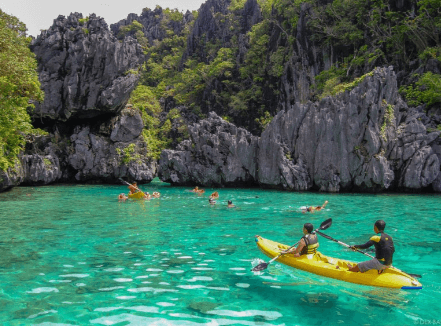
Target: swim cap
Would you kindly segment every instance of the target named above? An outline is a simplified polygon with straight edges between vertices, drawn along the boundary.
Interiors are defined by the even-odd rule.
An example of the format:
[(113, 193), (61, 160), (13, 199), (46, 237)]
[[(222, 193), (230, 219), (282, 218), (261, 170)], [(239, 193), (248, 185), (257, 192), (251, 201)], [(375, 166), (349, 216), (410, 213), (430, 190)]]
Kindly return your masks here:
[(385, 229), (386, 223), (382, 220), (377, 220), (374, 225), (376, 226), (378, 230), (383, 231)]
[(304, 227), (308, 232), (309, 233), (311, 233), (313, 230), (313, 225), (310, 223), (306, 223), (305, 222)]
[(230, 200), (228, 200), (228, 204), (232, 204), (232, 201)]

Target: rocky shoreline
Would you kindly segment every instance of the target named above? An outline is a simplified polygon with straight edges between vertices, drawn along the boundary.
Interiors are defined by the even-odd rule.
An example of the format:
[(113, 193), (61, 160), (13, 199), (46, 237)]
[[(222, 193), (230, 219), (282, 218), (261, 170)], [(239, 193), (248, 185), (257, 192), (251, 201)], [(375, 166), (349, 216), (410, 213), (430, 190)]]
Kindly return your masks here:
[(146, 184), (157, 176), (164, 182), (182, 186), (243, 187), (247, 186), (266, 187), (294, 191), (352, 192), (375, 192), (394, 191), (405, 192), (426, 191), (441, 192), (440, 162), (441, 158), (441, 131), (428, 132), (422, 121), (425, 114), (416, 109), (409, 109), (398, 93), (396, 77), (393, 68), (376, 68), (371, 76), (366, 76), (358, 86), (334, 97), (327, 97), (318, 102), (297, 103), (288, 110), (280, 111), (259, 137), (222, 119), (212, 111), (207, 118), (189, 126), (190, 139), (180, 143), (176, 150), (164, 150), (158, 162), (148, 158), (148, 149), (141, 135), (144, 126), (138, 111), (129, 109), (122, 110), (119, 116), (99, 125), (75, 127), (68, 139), (52, 136), (41, 141), (43, 150), (39, 153), (27, 154), (21, 157), (22, 165), (19, 171), (3, 177), (2, 190), (19, 185), (43, 185), (60, 182), (86, 182), (119, 183), (120, 176)]

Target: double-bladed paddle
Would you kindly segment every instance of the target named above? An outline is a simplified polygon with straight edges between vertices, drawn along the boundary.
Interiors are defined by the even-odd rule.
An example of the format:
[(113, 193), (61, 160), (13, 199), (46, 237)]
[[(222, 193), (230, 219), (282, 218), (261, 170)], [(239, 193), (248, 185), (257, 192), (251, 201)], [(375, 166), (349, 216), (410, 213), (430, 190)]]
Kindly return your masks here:
[[(285, 254), (291, 249), (297, 245), (300, 241), (299, 241), (287, 249), (283, 251), (277, 256), (272, 259), (267, 263), (264, 262), (257, 265), (251, 270), (255, 272), (260, 271), (261, 271), (267, 268), (272, 262), (276, 260), (280, 257)], [(318, 230), (324, 230), (330, 227), (332, 223), (332, 219), (331, 218), (321, 223), (320, 227), (315, 230), (314, 232), (318, 232)]]
[[(355, 251), (359, 252), (371, 258), (375, 258), (375, 257), (365, 252), (360, 250), (340, 241), (333, 238), (327, 235), (322, 233), (323, 232), (316, 231), (316, 233), (317, 233), (325, 238), (330, 240), (336, 242), (345, 247), (350, 248)], [(418, 274), (413, 274), (402, 271), (405, 273), (415, 278), (421, 278), (422, 276)], [(400, 269), (395, 268), (398, 270)], [(391, 267), (393, 267), (392, 265)]]

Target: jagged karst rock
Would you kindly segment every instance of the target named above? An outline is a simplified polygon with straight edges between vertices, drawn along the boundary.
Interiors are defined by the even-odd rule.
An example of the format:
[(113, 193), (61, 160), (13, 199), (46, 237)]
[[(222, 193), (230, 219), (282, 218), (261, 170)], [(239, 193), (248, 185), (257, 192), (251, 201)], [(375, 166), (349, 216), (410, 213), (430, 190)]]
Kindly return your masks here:
[(228, 186), (254, 184), (257, 166), (255, 161), (257, 145), (257, 138), (245, 130), (225, 121), (212, 112), (207, 119), (188, 127), (192, 141), (187, 140), (182, 142), (177, 151), (163, 150), (159, 163), (158, 173), (161, 180), (175, 184), (191, 185), (195, 184), (217, 186)]
[[(248, 182), (270, 187), (292, 190), (309, 190), (313, 189), (330, 192), (347, 191), (363, 191), (374, 192), (388, 190), (412, 190), (426, 188), (434, 182), (433, 189), (438, 189), (440, 166), (438, 146), (440, 131), (428, 133), (423, 123), (419, 119), (419, 113), (408, 109), (398, 93), (396, 77), (393, 68), (377, 68), (373, 73), (365, 76), (355, 88), (333, 97), (328, 97), (314, 103), (295, 104), (288, 110), (279, 112), (259, 138), (247, 134), (247, 145), (238, 152), (231, 149), (245, 137), (238, 137), (234, 127), (211, 112), (209, 118), (191, 127), (191, 141), (183, 142), (178, 151), (164, 151), (160, 160), (159, 176), (164, 181), (176, 184), (224, 185), (234, 184), (233, 180), (243, 180), (236, 171), (246, 171)], [(231, 160), (238, 164), (230, 164)]]
[(38, 63), (39, 78), (45, 94), (44, 103), (36, 103), (34, 115), (38, 117), (44, 117), (65, 121), (71, 118), (78, 118), (83, 119), (109, 113), (116, 114), (123, 109), (129, 98), (131, 92), (136, 86), (139, 76), (135, 72), (144, 59), (141, 47), (134, 39), (129, 37), (120, 42), (115, 37), (109, 30), (104, 20), (92, 14), (89, 18), (83, 19), (82, 14), (74, 13), (67, 17), (60, 16), (55, 20), (53, 26), (35, 39), (31, 44), (31, 49), (36, 55)]
[[(262, 20), (262, 16), (260, 8), (256, 0), (247, 0), (243, 7), (233, 17), (229, 9), (231, 1), (227, 0), (208, 0), (200, 6), (198, 15), (187, 41), (187, 51), (184, 55), (184, 59), (197, 54), (202, 61), (207, 61), (210, 56), (205, 52), (207, 42), (220, 42), (223, 44), (228, 44), (234, 35), (242, 36), (249, 32), (254, 25)], [(238, 25), (238, 29), (230, 29), (233, 23)], [(230, 21), (232, 19), (235, 21)]]
[[(244, 3), (242, 8), (231, 11), (231, 1), (227, 0), (209, 0), (202, 4), (198, 12), (198, 17), (195, 19), (194, 24), (188, 37), (186, 50), (181, 61), (183, 64), (187, 59), (197, 57), (199, 61), (209, 64), (215, 57), (211, 52), (211, 44), (221, 43), (223, 48), (238, 48), (239, 52), (236, 55), (237, 68), (244, 63), (249, 46), (247, 33), (258, 23), (263, 20), (260, 6), (256, 0), (248, 0)], [(200, 99), (201, 111), (206, 114), (212, 111), (216, 112), (219, 116), (229, 115), (230, 109), (227, 104), (219, 100), (219, 94), (231, 92), (221, 79), (217, 78), (213, 78), (207, 85), (203, 91)], [(232, 75), (241, 76), (238, 69), (232, 72)], [(247, 122), (249, 120), (254, 121), (254, 117), (248, 117)], [(253, 111), (252, 107), (249, 111)]]
[(62, 172), (60, 166), (59, 158), (57, 156), (47, 155), (44, 156), (36, 154), (30, 155), (23, 155), (21, 160), (23, 165), (24, 173), (24, 177), (23, 184), (28, 185), (45, 185), (53, 183), (61, 180)]
[(139, 113), (134, 110), (128, 109), (130, 110), (124, 110), (116, 122), (114, 127), (111, 133), (110, 138), (113, 142), (130, 142), (136, 138), (141, 134), (144, 127), (143, 121)]
[[(297, 163), (305, 164), (309, 175), (313, 181), (309, 188), (325, 191), (382, 191), (390, 188), (394, 181), (398, 184), (391, 189), (411, 189), (425, 187), (434, 181), (439, 171), (439, 162), (429, 146), (439, 133), (428, 135), (423, 124), (411, 116), (407, 116), (408, 108), (399, 95), (395, 75), (391, 67), (374, 70), (373, 76), (367, 76), (356, 88), (334, 97), (329, 97), (315, 103), (297, 104), (286, 112), (280, 112), (262, 134), (260, 144), (273, 133), (272, 148), (273, 155), (269, 154), (259, 158), (259, 172), (266, 157), (278, 157), (277, 162), (284, 180), (292, 180), (291, 174), (287, 173), (286, 153), (292, 157), (292, 164)], [(297, 180), (303, 180), (301, 175), (294, 178), (292, 189), (306, 189)], [(403, 126), (398, 126), (399, 122), (404, 120)], [(287, 187), (282, 182), (281, 187)], [(406, 131), (401, 134), (398, 130)], [(260, 145), (261, 152), (264, 147)], [(284, 152), (279, 148), (285, 148)]]
[(156, 162), (149, 157), (147, 145), (140, 135), (144, 125), (138, 112), (130, 109), (124, 111), (120, 117), (109, 122), (110, 127), (100, 126), (99, 130), (111, 129), (110, 136), (106, 135), (110, 132), (106, 130), (104, 135), (99, 132), (93, 132), (89, 126), (79, 126), (75, 128), (74, 132), (70, 137), (72, 145), (68, 158), (68, 162), (70, 166), (75, 172), (75, 179), (82, 182), (92, 180), (99, 180), (110, 183), (119, 182), (117, 179), (123, 177), (143, 183), (150, 182), (156, 175)]
[[(148, 40), (151, 45), (155, 39), (161, 41), (168, 36), (165, 29), (161, 27), (161, 23), (165, 21), (165, 15), (164, 11), (161, 7), (157, 7), (154, 9), (144, 8), (141, 15), (139, 15), (132, 13), (128, 15), (126, 19), (121, 20), (118, 22), (109, 26), (111, 30), (119, 39), (121, 36), (121, 28), (130, 25), (135, 21), (143, 25), (143, 30), (144, 35)], [(188, 10), (183, 16), (182, 21), (177, 21), (173, 19), (167, 19), (167, 24), (173, 31), (174, 35), (180, 36), (187, 24), (194, 20), (193, 14)], [(128, 31), (125, 35), (134, 35), (136, 31)]]
[[(56, 182), (121, 183), (119, 178), (123, 178), (141, 183), (149, 183), (157, 174), (157, 162), (150, 158), (147, 145), (140, 134), (143, 128), (143, 123), (138, 111), (129, 109), (123, 111), (121, 115), (107, 120), (97, 125), (87, 126), (89, 125), (76, 126), (68, 139), (56, 132), (43, 137), (39, 137), (26, 149), (26, 153), (20, 156), (21, 165), (17, 165), (15, 170), (9, 170), (7, 174), (0, 175), (0, 191), (21, 184), (34, 186), (51, 184)], [(115, 141), (111, 140), (111, 135), (115, 135)]]
[(23, 169), (21, 164), (16, 164), (14, 168), (9, 168), (5, 171), (0, 170), (0, 192), (2, 192), (10, 189), (16, 186), (18, 186), (22, 183), (24, 178), (24, 174)]

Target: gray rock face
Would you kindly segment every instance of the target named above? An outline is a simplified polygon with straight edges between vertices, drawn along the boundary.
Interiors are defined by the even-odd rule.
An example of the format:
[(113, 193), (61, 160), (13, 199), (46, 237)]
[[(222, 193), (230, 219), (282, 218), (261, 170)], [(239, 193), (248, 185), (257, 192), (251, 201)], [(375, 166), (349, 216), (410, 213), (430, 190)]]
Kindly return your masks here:
[(139, 78), (137, 73), (130, 73), (136, 71), (143, 60), (143, 53), (140, 45), (133, 39), (129, 37), (119, 42), (108, 29), (107, 25), (104, 20), (92, 14), (89, 18), (83, 20), (81, 14), (75, 13), (66, 18), (60, 15), (49, 30), (45, 31), (32, 42), (31, 49), (36, 55), (38, 62), (39, 78), (45, 94), (44, 103), (37, 103), (34, 114), (38, 117), (45, 117), (64, 121), (70, 118), (88, 118), (109, 113), (116, 114), (123, 109), (129, 98), (131, 92), (135, 87)]
[(59, 158), (57, 156), (49, 155), (44, 156), (36, 154), (31, 155), (23, 155), (22, 160), (23, 167), (24, 171), (24, 177), (23, 184), (32, 185), (45, 185), (50, 184), (56, 182), (60, 180), (62, 176), (62, 171), (61, 171)]
[[(187, 41), (187, 51), (184, 55), (183, 60), (197, 54), (202, 61), (207, 61), (210, 56), (205, 52), (206, 48), (206, 43), (211, 42), (222, 42), (222, 44), (228, 44), (234, 35), (243, 40), (246, 33), (251, 30), (252, 26), (261, 21), (262, 17), (260, 7), (256, 0), (247, 0), (242, 9), (235, 13), (235, 16), (231, 16), (230, 7), (231, 1), (225, 0), (207, 0), (199, 9), (199, 13)], [(232, 23), (231, 18), (240, 27), (236, 30), (229, 30)], [(244, 42), (239, 42), (239, 46), (243, 45)]]
[(68, 157), (68, 163), (76, 172), (75, 177), (76, 181), (100, 180), (106, 182), (116, 182), (118, 178), (123, 177), (143, 183), (152, 181), (156, 174), (156, 164), (147, 157), (147, 147), (143, 140), (138, 137), (133, 138), (126, 142), (113, 142), (107, 137), (95, 134), (91, 132), (89, 127), (77, 127), (74, 134), (70, 138), (72, 142), (73, 148), (71, 153)]
[[(91, 131), (89, 126), (83, 127), (79, 126), (75, 128), (74, 132), (70, 137), (72, 144), (67, 157), (68, 164), (75, 172), (75, 179), (79, 181), (100, 180), (106, 182), (118, 182), (118, 178), (125, 177), (135, 180), (141, 183), (150, 182), (156, 175), (156, 162), (149, 157), (147, 145), (140, 135), (144, 126), (141, 118), (138, 112), (129, 109), (123, 111), (121, 115), (116, 119), (111, 120), (109, 127), (105, 124), (97, 131)], [(110, 138), (106, 133), (106, 128), (110, 133)]]
[[(233, 125), (226, 123), (214, 114), (204, 121), (191, 127), (191, 140), (183, 143), (180, 151), (164, 151), (159, 163), (159, 175), (162, 180), (176, 184), (227, 185), (233, 180), (240, 180), (265, 186), (293, 190), (306, 190), (315, 189), (328, 192), (351, 191), (415, 190), (431, 186), (438, 192), (440, 182), (439, 131), (428, 133), (417, 111), (408, 109), (398, 93), (396, 78), (392, 68), (382, 68), (365, 77), (356, 88), (333, 97), (328, 97), (316, 103), (296, 104), (288, 110), (279, 112), (259, 138), (243, 134), (239, 136)], [(247, 145), (239, 148), (239, 144)]]
[(53, 134), (34, 141), (32, 148), (27, 150), (27, 154), (20, 157), (21, 163), (14, 170), (10, 169), (5, 173), (0, 174), (0, 192), (19, 185), (45, 185), (60, 182), (82, 182), (121, 183), (119, 178), (123, 178), (141, 183), (149, 183), (157, 174), (157, 162), (150, 158), (146, 142), (142, 138), (141, 132), (144, 126), (141, 117), (137, 111), (129, 109), (123, 111), (121, 115), (111, 119), (97, 127), (92, 128), (88, 125), (75, 127), (69, 139), (65, 139), (58, 133)]
[(254, 182), (257, 170), (255, 159), (257, 152), (257, 138), (245, 130), (225, 121), (212, 112), (207, 119), (188, 127), (192, 141), (187, 140), (181, 143), (177, 151), (165, 150), (161, 153), (159, 172), (161, 180), (175, 184), (182, 184), (186, 185), (195, 184), (217, 186), (225, 186), (244, 185)]
[(112, 132), (111, 131), (110, 139), (114, 142), (129, 142), (133, 140), (139, 136), (144, 128), (144, 124), (142, 119), (139, 113), (135, 113), (129, 110), (121, 112), (123, 113), (119, 118), (116, 123)]
[(7, 171), (4, 171), (0, 170), (0, 192), (8, 190), (14, 187), (19, 185), (23, 182), (24, 176), (23, 169), (21, 164), (17, 164), (14, 169), (9, 168)]

